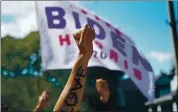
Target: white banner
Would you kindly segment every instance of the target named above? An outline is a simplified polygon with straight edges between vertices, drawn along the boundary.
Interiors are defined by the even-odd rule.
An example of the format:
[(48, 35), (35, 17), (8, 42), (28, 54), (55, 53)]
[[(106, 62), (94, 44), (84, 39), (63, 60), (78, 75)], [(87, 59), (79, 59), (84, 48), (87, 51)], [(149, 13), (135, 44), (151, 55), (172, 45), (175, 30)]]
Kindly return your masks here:
[[(131, 39), (112, 25), (107, 22), (96, 15), (89, 12), (81, 8), (75, 6), (63, 1), (37, 1), (36, 4), (37, 15), (40, 33), (41, 39), (41, 50), (43, 67), (45, 70), (62, 69), (67, 69), (72, 68), (76, 59), (78, 50), (72, 35), (75, 32), (81, 28), (84, 24), (88, 24), (95, 29), (96, 37), (93, 43), (94, 49), (93, 55), (89, 62), (89, 67), (98, 66), (107, 68), (111, 70), (119, 70), (123, 71), (130, 76), (133, 81), (138, 87), (145, 96), (151, 101), (154, 97), (154, 77), (152, 69), (148, 61), (144, 57), (144, 56), (140, 54)], [(107, 74), (111, 75), (112, 78), (112, 74)]]

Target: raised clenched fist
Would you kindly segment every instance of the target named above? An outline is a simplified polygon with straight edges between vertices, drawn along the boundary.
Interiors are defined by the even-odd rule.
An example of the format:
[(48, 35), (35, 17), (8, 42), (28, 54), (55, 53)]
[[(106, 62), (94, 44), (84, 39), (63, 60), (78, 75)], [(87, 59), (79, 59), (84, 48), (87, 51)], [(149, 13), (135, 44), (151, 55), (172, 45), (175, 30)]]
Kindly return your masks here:
[(97, 79), (96, 82), (96, 88), (98, 92), (100, 95), (100, 99), (103, 103), (107, 103), (109, 99), (110, 93), (110, 92), (107, 81), (102, 79)]
[(79, 50), (78, 57), (83, 59), (82, 60), (81, 68), (83, 71), (82, 75), (83, 74), (86, 74), (87, 70), (86, 67), (87, 69), (88, 62), (91, 57), (93, 53), (93, 46), (92, 42), (95, 38), (95, 30), (92, 28), (87, 24), (77, 32), (73, 34), (73, 36), (75, 40)]
[(80, 54), (84, 55), (83, 54), (88, 56), (91, 57), (93, 52), (93, 48), (92, 41), (94, 40), (95, 36), (95, 30), (92, 28), (87, 24), (84, 26), (85, 27), (81, 29), (77, 32), (73, 34), (73, 36), (79, 49), (79, 54)]
[(41, 109), (42, 108), (46, 107), (49, 102), (49, 94), (47, 90), (46, 90), (41, 94), (41, 97), (40, 95), (38, 101), (38, 105)]

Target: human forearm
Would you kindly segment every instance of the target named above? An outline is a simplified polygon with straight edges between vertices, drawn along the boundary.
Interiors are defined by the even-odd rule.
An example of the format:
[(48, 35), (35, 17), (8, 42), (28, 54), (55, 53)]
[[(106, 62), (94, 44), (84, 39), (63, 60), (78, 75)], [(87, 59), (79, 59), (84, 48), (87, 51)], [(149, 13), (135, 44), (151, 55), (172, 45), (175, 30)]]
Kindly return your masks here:
[(84, 89), (86, 78), (86, 69), (88, 62), (84, 56), (85, 55), (79, 55), (74, 66), (73, 67), (72, 71), (66, 85), (57, 102), (54, 108), (54, 111), (59, 111), (64, 112), (77, 111), (79, 106), (82, 99)]
[(92, 55), (93, 51), (93, 46), (92, 41), (93, 41), (95, 37), (95, 33), (94, 29), (89, 26), (90, 25), (85, 25), (85, 27), (73, 35), (76, 43), (78, 47), (79, 51), (78, 57), (72, 69), (72, 71), (66, 85), (65, 85), (64, 89), (61, 94), (55, 106), (53, 111), (68, 112), (70, 112), (77, 111), (83, 96), (83, 93), (85, 84), (87, 68), (88, 62)]
[(49, 102), (49, 94), (47, 90), (43, 91), (43, 92), (39, 97), (37, 105), (33, 111), (34, 112), (42, 112), (45, 107), (46, 107)]
[(42, 112), (43, 111), (43, 107), (39, 105), (37, 105), (33, 111), (34, 112)]

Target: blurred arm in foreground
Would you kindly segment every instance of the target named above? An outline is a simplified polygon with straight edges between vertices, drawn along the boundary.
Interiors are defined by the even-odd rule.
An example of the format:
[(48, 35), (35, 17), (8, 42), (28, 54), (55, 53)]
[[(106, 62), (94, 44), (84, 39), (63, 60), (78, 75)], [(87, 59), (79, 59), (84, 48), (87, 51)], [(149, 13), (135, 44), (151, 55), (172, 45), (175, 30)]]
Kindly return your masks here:
[(38, 103), (35, 109), (34, 108), (34, 112), (39, 112), (43, 111), (45, 107), (46, 107), (49, 102), (49, 94), (47, 90), (45, 90), (41, 95), (38, 100)]
[(69, 78), (62, 92), (59, 97), (55, 106), (53, 110), (55, 112), (77, 112), (82, 99), (85, 85), (86, 79), (87, 68), (90, 57), (91, 58), (93, 51), (93, 46), (92, 41), (93, 41), (95, 37), (95, 33), (94, 29), (89, 26), (90, 25), (85, 25), (85, 27), (73, 35), (74, 38), (78, 47), (79, 51), (76, 61), (73, 67)]

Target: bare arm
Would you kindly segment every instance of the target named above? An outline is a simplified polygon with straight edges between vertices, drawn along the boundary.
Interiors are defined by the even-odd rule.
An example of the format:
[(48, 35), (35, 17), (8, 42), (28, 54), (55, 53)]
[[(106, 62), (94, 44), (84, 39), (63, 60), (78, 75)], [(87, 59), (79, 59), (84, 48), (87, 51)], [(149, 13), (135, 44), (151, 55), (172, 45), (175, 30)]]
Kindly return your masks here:
[(33, 111), (34, 112), (39, 112), (43, 111), (45, 107), (46, 107), (49, 102), (49, 94), (47, 90), (43, 91), (43, 92), (39, 97), (37, 105)]
[(43, 108), (38, 105), (37, 105), (33, 111), (34, 112), (39, 112), (43, 111), (44, 108)]
[(79, 53), (76, 61), (72, 69), (72, 71), (68, 80), (59, 98), (58, 99), (53, 111), (58, 112), (77, 112), (82, 99), (86, 80), (86, 75), (88, 62), (93, 52), (93, 47), (92, 42), (95, 36), (94, 30), (92, 29), (87, 25), (85, 25), (85, 28), (81, 30), (80, 29), (80, 33), (78, 33), (80, 37), (73, 37), (76, 39), (76, 43), (79, 49)]

